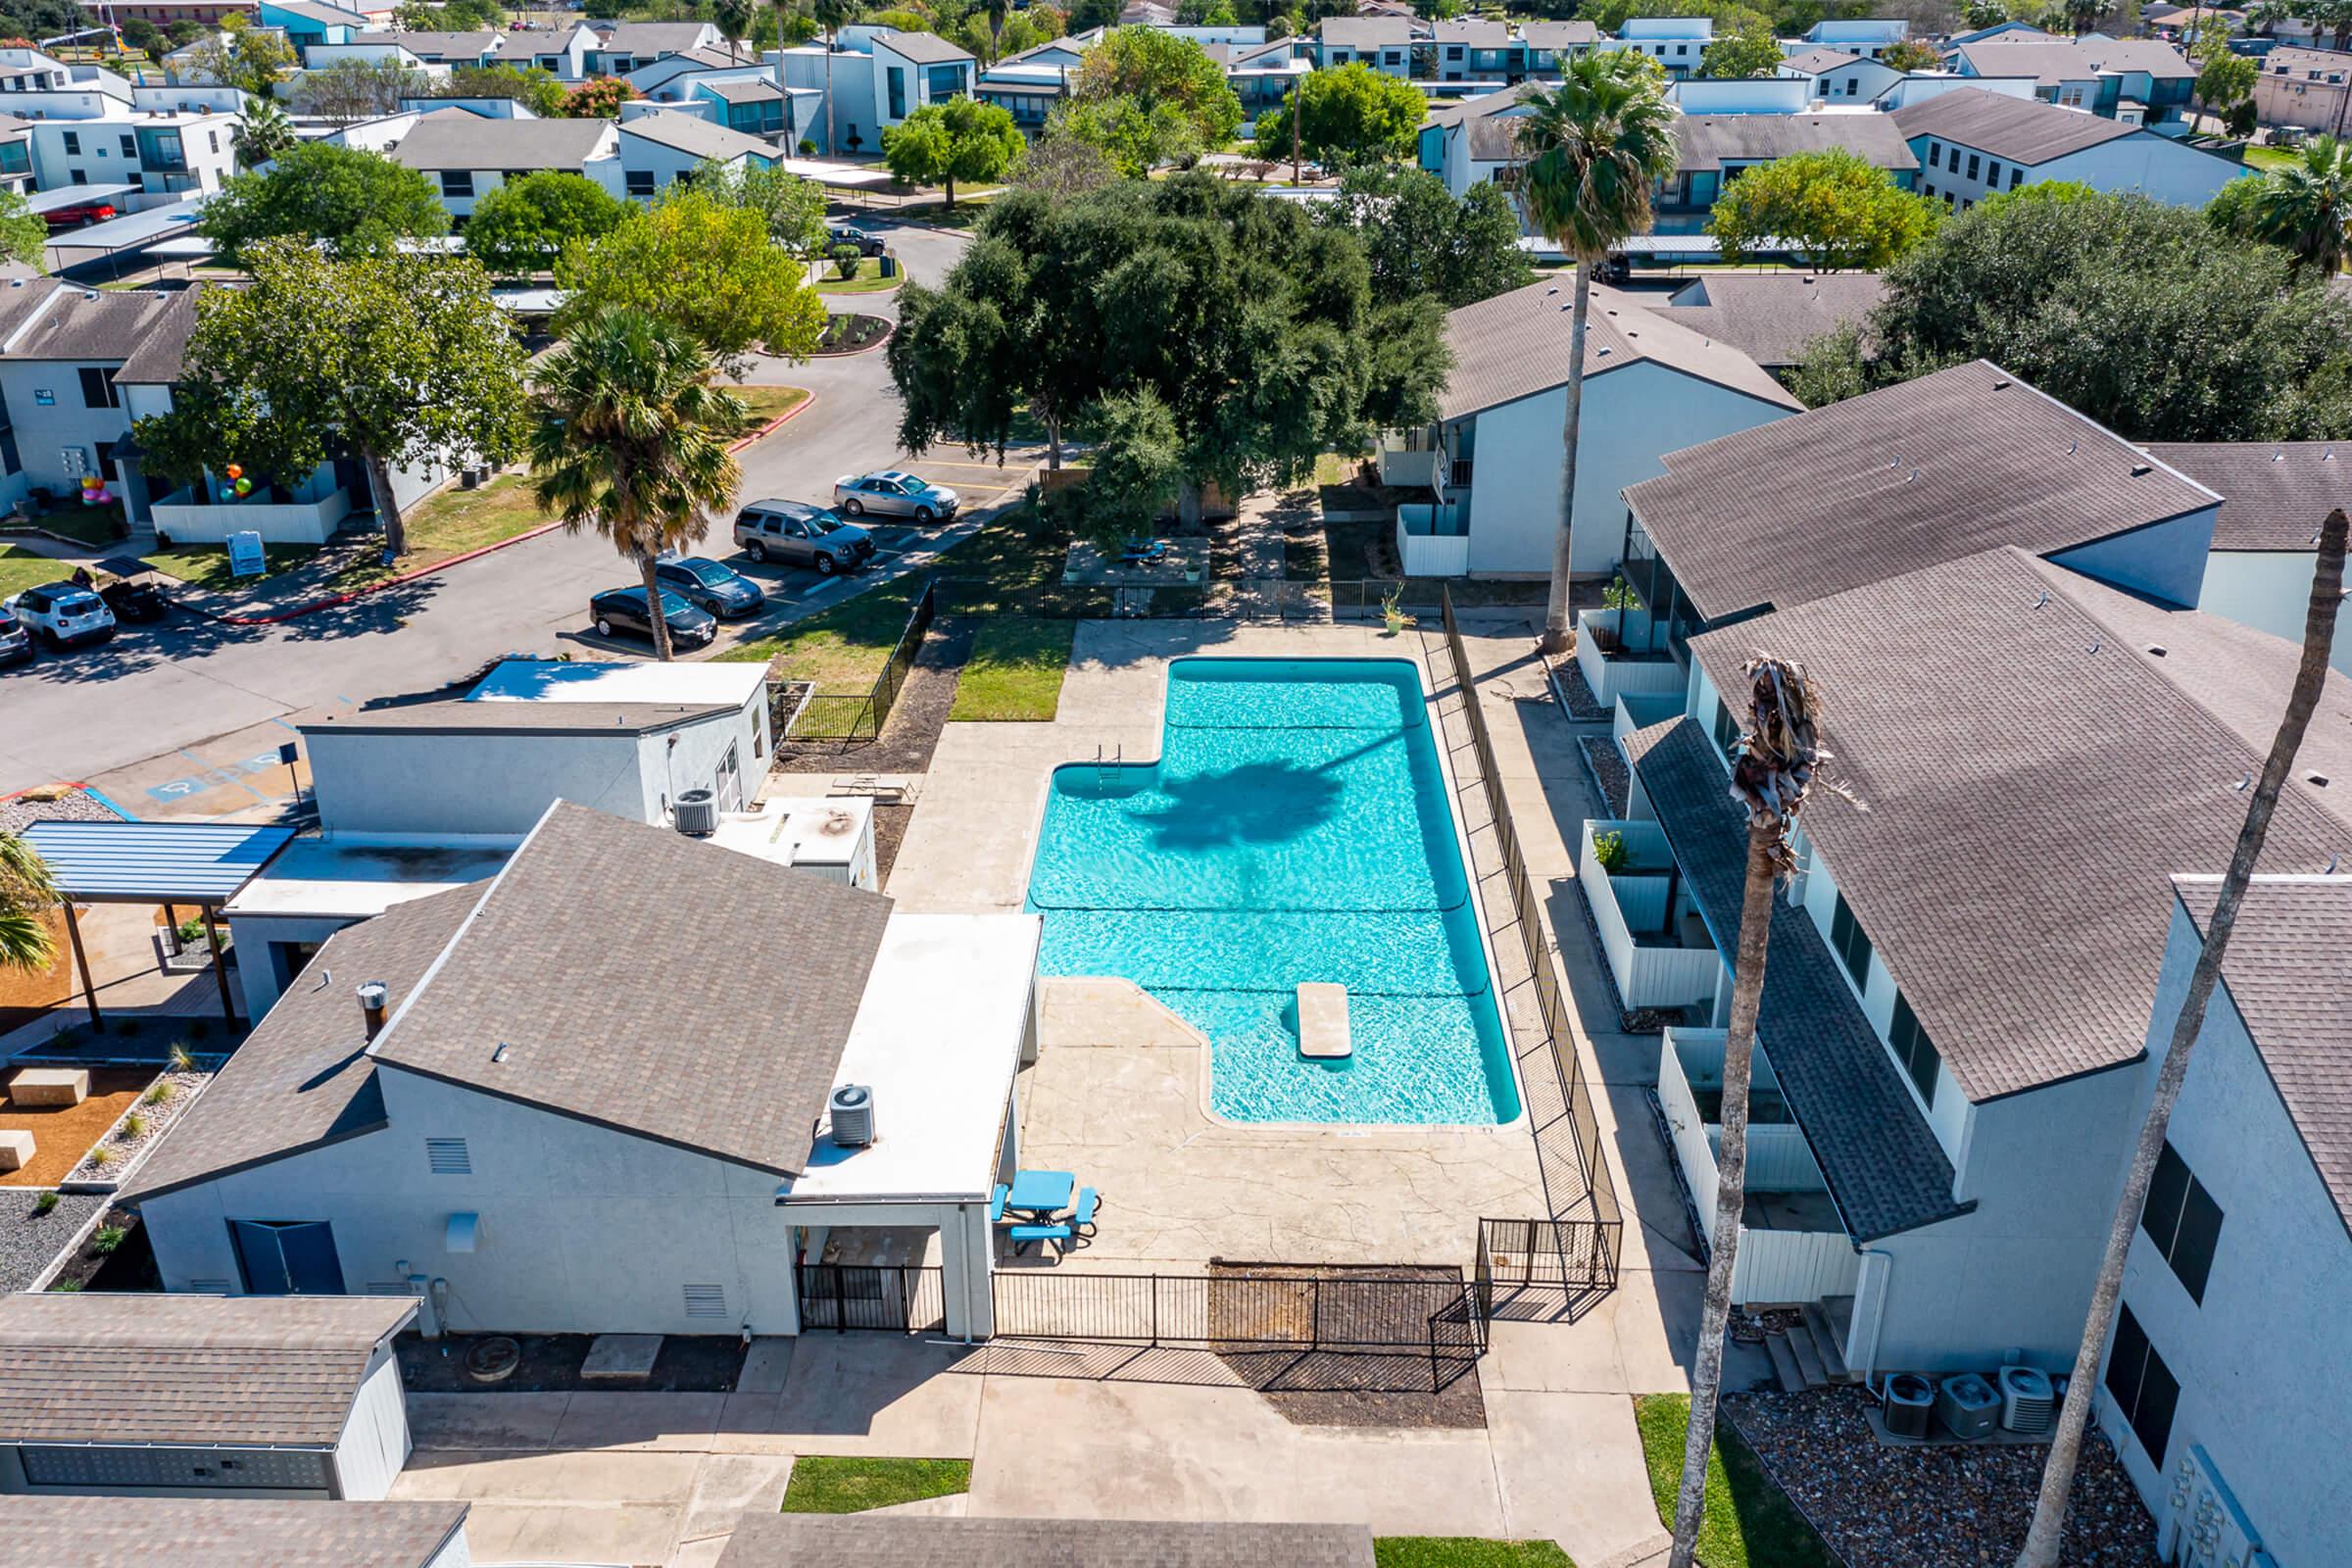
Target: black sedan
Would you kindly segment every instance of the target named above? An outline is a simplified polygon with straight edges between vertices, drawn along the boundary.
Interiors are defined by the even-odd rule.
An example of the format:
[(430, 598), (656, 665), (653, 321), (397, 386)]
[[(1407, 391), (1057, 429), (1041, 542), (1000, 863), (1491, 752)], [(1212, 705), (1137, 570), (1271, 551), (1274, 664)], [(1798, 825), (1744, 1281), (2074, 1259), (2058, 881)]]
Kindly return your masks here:
[[(605, 591), (591, 598), (590, 613), (598, 634), (610, 638), (625, 632), (651, 639), (653, 632), (646, 607), (646, 591), (640, 585)], [(717, 621), (708, 612), (692, 605), (671, 590), (662, 592), (662, 609), (673, 647), (698, 647), (710, 644), (715, 636)]]
[(765, 607), (765, 595), (759, 585), (727, 565), (708, 558), (692, 557), (658, 562), (655, 574), (662, 586), (722, 620), (754, 614)]

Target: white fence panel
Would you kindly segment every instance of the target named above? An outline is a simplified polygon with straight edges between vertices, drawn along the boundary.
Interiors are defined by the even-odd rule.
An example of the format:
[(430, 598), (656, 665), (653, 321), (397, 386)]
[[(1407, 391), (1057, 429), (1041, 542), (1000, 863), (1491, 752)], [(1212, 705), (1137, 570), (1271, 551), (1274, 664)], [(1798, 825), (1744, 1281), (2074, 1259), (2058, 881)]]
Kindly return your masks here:
[(1799, 1304), (1854, 1292), (1859, 1273), (1860, 1257), (1846, 1237), (1839, 1233), (1758, 1230), (1742, 1227), (1731, 1297), (1735, 1304)]

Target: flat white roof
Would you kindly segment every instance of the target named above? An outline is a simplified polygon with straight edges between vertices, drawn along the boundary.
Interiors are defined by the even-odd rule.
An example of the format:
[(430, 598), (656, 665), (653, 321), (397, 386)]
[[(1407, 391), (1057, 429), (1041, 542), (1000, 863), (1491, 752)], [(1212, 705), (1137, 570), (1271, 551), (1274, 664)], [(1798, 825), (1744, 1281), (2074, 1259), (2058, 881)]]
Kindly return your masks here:
[(851, 187), (877, 185), (890, 182), (893, 177), (885, 169), (868, 169), (812, 159), (786, 158), (778, 160), (778, 167), (797, 176), (809, 179), (828, 186)]
[(1000, 1137), (1030, 1014), (1043, 920), (1027, 914), (892, 914), (836, 1073), (835, 1084), (861, 1084), (872, 1089), (876, 1142), (861, 1149), (841, 1149), (823, 1132), (814, 1139), (804, 1175), (779, 1190), (785, 1203), (841, 1201), (985, 1200), (994, 1183)]
[(262, 916), (360, 919), (372, 917), (397, 905), (487, 879), (497, 873), (512, 852), (509, 848), (471, 844), (423, 844), (346, 837), (332, 839), (301, 838), (288, 845), (222, 908), (229, 918)]
[(725, 812), (710, 842), (787, 866), (847, 869), (869, 833), (873, 802), (869, 797), (770, 798), (755, 812)]
[(764, 689), (766, 666), (760, 663), (619, 662), (612, 662), (508, 660), (489, 672), (467, 695), (466, 701), (502, 701), (741, 705)]

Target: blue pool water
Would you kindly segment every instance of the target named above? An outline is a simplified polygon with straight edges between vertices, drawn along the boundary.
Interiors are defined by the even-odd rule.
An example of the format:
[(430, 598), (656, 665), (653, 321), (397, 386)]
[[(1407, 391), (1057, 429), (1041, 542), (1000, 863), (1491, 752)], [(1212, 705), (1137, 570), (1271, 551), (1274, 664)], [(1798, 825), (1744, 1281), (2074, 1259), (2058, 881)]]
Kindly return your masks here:
[[(1515, 1119), (1520, 1107), (1416, 667), (1408, 661), (1189, 659), (1170, 665), (1161, 760), (1103, 769), (1082, 762), (1055, 771), (1027, 903), (1044, 916), (1044, 972), (1127, 977), (1204, 1033), (1211, 1044), (1212, 1105), (1223, 1117), (1253, 1122), (1494, 1124)], [(1294, 988), (1305, 981), (1337, 981), (1348, 989), (1353, 1056), (1312, 1061), (1299, 1055)]]

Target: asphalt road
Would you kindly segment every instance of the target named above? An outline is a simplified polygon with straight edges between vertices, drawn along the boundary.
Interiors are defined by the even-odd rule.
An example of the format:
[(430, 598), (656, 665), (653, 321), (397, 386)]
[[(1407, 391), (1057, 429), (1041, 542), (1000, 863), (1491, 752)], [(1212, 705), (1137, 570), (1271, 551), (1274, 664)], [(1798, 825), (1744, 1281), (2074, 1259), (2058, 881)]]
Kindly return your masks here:
[[(304, 712), (445, 685), (507, 652), (643, 657), (644, 647), (603, 643), (585, 623), (590, 594), (636, 579), (606, 541), (558, 532), (338, 608), (270, 627), (225, 627), (175, 616), (164, 629), (125, 627), (114, 643), (0, 672), (0, 794), (60, 779), (95, 783), (135, 813), (214, 814), (270, 804), (289, 791), (287, 769), (263, 765), (281, 743), (295, 739), (285, 720)], [(958, 489), (968, 509), (985, 505), (1022, 470), (970, 463), (959, 449), (907, 461), (897, 443), (898, 402), (880, 352), (802, 365), (763, 361), (748, 379), (809, 388), (817, 401), (779, 431), (742, 454), (743, 495), (827, 501), (836, 475), (902, 465)], [(758, 622), (730, 629), (729, 641), (772, 627), (808, 606), (842, 598), (851, 584), (819, 584), (811, 571), (750, 566), (716, 528), (707, 550), (758, 575), (780, 602)], [(914, 278), (933, 281), (955, 262), (965, 241), (945, 231), (896, 227), (891, 242)], [(836, 307), (889, 316), (891, 296), (841, 296)]]

